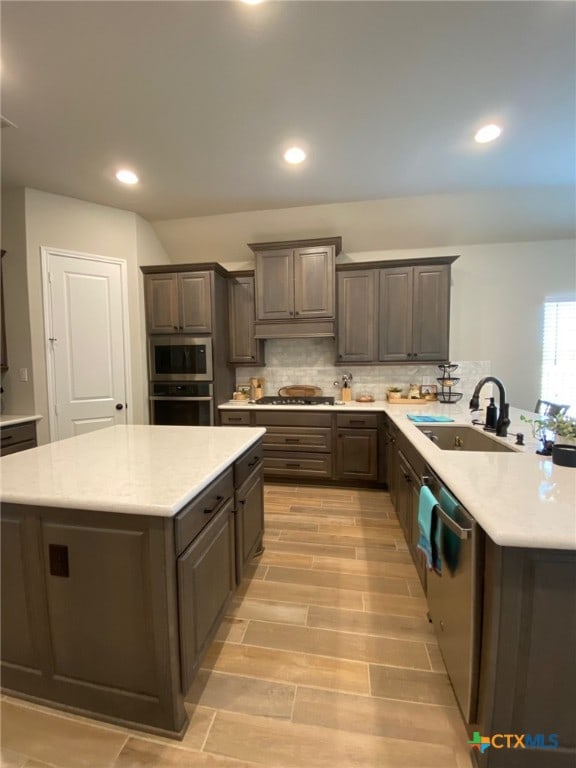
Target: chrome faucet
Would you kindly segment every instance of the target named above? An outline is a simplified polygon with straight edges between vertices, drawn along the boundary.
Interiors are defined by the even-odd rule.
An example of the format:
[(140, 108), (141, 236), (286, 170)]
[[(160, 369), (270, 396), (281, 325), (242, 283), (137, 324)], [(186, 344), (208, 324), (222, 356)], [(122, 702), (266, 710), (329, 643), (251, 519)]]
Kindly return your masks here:
[(509, 405), (506, 401), (506, 396), (503, 383), (495, 377), (488, 376), (481, 379), (476, 386), (472, 397), (470, 401), (469, 406), (471, 411), (476, 411), (480, 410), (479, 405), (479, 395), (482, 388), (486, 383), (491, 382), (497, 386), (499, 394), (499, 408), (496, 426), (496, 435), (502, 437), (507, 437), (507, 429), (510, 423), (509, 414)]

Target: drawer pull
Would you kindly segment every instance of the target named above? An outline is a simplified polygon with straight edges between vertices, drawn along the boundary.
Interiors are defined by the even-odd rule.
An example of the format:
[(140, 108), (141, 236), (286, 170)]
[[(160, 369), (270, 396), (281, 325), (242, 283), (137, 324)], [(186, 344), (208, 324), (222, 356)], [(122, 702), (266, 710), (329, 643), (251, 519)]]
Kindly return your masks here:
[(224, 497), (219, 495), (220, 496), (216, 496), (216, 502), (214, 506), (210, 508), (206, 508), (203, 510), (204, 514), (212, 514), (220, 505)]
[(4, 442), (13, 439), (14, 436), (12, 435), (3, 435), (2, 438), (2, 442)]
[(298, 438), (294, 438), (286, 437), (285, 439), (285, 443), (300, 443), (302, 439)]
[(240, 422), (244, 419), (241, 417), (228, 417), (227, 421), (228, 420), (230, 422)]
[(300, 468), (302, 464), (298, 463), (294, 463), (286, 462), (285, 466), (287, 467), (285, 468)]
[(367, 422), (364, 420), (357, 420), (351, 419), (350, 418), (349, 423), (352, 424), (364, 425)]
[(251, 468), (255, 466), (260, 461), (260, 457), (258, 456), (256, 456), (253, 460), (248, 463), (248, 468)]

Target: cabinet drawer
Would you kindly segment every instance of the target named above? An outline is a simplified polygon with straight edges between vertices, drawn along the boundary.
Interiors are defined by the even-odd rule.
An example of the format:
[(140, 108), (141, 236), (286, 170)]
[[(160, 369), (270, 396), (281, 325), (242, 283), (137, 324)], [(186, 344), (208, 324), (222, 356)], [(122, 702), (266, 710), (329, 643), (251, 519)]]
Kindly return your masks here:
[(340, 428), (370, 428), (375, 429), (378, 425), (378, 414), (367, 414), (339, 413), (337, 416), (337, 426)]
[(232, 496), (234, 491), (233, 480), (233, 470), (231, 466), (226, 472), (209, 486), (205, 490), (177, 515), (175, 522), (175, 543), (177, 555), (181, 553), (207, 524), (213, 518)]
[(3, 446), (0, 449), (0, 457), (23, 451), (32, 448), (36, 447), (37, 444), (35, 439), (33, 440), (29, 440), (22, 442), (15, 443)]
[(331, 454), (296, 454), (286, 454), (277, 457), (270, 454), (266, 454), (264, 460), (264, 472), (265, 476), (274, 477), (317, 477), (332, 478), (332, 459)]
[(331, 428), (331, 424), (332, 414), (305, 411), (280, 412), (262, 411), (255, 412), (255, 424), (258, 426), (288, 426), (317, 427)]
[(239, 488), (246, 479), (255, 469), (262, 460), (263, 454), (263, 450), (262, 441), (259, 440), (257, 444), (253, 446), (234, 463), (234, 487)]
[(235, 425), (250, 426), (250, 413), (246, 411), (231, 411), (221, 410), (220, 413), (221, 425)]
[(273, 450), (315, 452), (331, 452), (331, 429), (325, 428), (283, 427), (275, 427), (268, 427), (266, 434), (263, 439), (266, 455), (270, 455), (269, 452)]
[[(17, 443), (23, 443), (27, 441), (34, 441), (36, 444), (36, 427), (35, 423), (25, 423), (23, 424), (15, 425), (2, 428), (0, 432), (1, 442), (1, 447), (5, 448)], [(29, 448), (34, 446), (25, 446)]]

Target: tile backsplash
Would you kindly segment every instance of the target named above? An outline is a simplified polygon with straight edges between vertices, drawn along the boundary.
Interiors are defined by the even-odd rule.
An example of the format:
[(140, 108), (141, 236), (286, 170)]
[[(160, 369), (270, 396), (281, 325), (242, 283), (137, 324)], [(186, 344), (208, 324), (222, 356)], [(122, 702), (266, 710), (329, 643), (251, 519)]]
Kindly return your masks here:
[[(248, 383), (250, 377), (263, 377), (265, 381), (264, 394), (275, 395), (281, 387), (296, 384), (306, 384), (320, 387), (324, 395), (337, 397), (338, 389), (334, 385), (334, 381), (340, 381), (343, 373), (352, 373), (352, 397), (363, 391), (371, 393), (378, 400), (385, 399), (386, 389), (391, 386), (401, 386), (407, 391), (410, 384), (436, 384), (441, 372), (436, 365), (334, 365), (336, 354), (336, 343), (333, 338), (299, 339), (267, 340), (265, 351), (266, 367), (236, 367), (236, 386)], [(461, 367), (454, 373), (460, 380), (453, 390), (463, 392), (465, 401), (470, 398), (477, 382), (483, 377), (490, 374), (490, 361), (453, 361)], [(486, 387), (485, 397), (491, 394)]]

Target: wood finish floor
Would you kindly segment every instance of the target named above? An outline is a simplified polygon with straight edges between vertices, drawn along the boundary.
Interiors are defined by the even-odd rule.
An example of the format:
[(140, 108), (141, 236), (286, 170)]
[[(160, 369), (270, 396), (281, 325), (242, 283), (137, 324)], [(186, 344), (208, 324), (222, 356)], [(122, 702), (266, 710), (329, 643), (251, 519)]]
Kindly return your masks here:
[(265, 492), (266, 548), (237, 594), (187, 699), (192, 721), (182, 742), (176, 742), (62, 713), (2, 696), (0, 765), (6, 768), (255, 768), (471, 768), (467, 738), (426, 612), (426, 603), (387, 493), (380, 491), (268, 485)]

